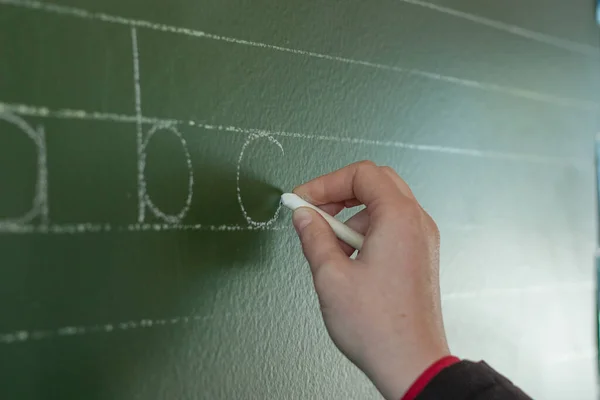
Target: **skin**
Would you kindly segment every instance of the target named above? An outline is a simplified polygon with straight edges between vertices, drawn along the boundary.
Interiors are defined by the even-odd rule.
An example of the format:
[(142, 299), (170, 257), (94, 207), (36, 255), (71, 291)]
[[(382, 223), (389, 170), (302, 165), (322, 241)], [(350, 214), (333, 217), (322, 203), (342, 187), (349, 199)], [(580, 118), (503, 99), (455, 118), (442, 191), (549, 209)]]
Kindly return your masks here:
[(439, 283), (439, 231), (435, 223), (419, 204), (408, 186), (392, 168), (377, 166), (368, 160), (351, 165), (303, 184), (295, 189), (294, 193), (334, 216), (345, 208), (364, 204), (366, 208), (348, 220), (348, 225), (365, 236), (365, 244), (354, 261), (349, 257), (354, 250), (338, 240), (329, 226), (319, 214), (307, 208), (297, 209), (293, 215), (293, 222), (302, 244), (303, 251), (310, 266), (324, 321), (330, 336), (341, 352), (366, 374), (386, 399), (399, 400), (424, 370), (437, 360), (450, 354), (443, 325)]

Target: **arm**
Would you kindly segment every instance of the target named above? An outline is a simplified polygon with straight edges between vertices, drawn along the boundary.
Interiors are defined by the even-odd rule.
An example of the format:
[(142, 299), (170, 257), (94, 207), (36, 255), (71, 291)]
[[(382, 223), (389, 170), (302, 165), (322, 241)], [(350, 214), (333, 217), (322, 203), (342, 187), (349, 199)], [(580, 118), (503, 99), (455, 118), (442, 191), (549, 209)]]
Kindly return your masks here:
[[(328, 225), (318, 213), (307, 208), (300, 208), (293, 213), (293, 221), (312, 272), (315, 289), (318, 295), (325, 325), (333, 341), (344, 354), (367, 375), (387, 400), (398, 400), (407, 395), (412, 385), (422, 382), (422, 373), (450, 354), (442, 319), (439, 280), (439, 231), (434, 221), (420, 206), (407, 184), (390, 167), (379, 167), (371, 162), (359, 162), (318, 178), (296, 188), (294, 193), (334, 216), (346, 207), (365, 205), (364, 209), (347, 221), (349, 226), (366, 236), (363, 247), (355, 260), (348, 258), (354, 250), (338, 240)], [(429, 377), (419, 395), (427, 395), (432, 390), (433, 396), (422, 399), (437, 398), (448, 389), (436, 384), (444, 375), (438, 370), (435, 377)], [(456, 369), (456, 364), (444, 369), (444, 373)]]

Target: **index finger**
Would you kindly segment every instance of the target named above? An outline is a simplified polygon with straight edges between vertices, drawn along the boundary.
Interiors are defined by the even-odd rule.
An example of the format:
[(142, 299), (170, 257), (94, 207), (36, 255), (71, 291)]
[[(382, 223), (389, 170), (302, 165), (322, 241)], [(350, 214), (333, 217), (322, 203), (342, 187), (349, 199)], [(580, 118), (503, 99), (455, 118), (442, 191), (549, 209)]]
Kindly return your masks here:
[(398, 188), (388, 175), (370, 161), (361, 161), (350, 165), (312, 180), (294, 189), (294, 193), (315, 205), (341, 202), (356, 199), (368, 207), (377, 201), (382, 202), (395, 199), (402, 195)]

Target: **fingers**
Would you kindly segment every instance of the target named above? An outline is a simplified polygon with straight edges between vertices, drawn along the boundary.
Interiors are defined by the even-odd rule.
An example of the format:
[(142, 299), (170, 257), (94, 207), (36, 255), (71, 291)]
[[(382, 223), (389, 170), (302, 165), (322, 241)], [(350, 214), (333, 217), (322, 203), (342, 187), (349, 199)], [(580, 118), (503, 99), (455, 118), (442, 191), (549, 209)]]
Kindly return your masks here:
[(315, 179), (296, 188), (293, 192), (313, 204), (319, 205), (349, 201), (355, 199), (368, 207), (379, 201), (395, 197), (402, 194), (387, 174), (370, 161), (363, 161), (348, 166)]
[[(411, 190), (404, 180), (391, 168), (386, 166), (379, 167), (369, 161), (355, 163), (341, 169), (315, 179), (296, 188), (294, 192), (311, 203), (318, 206), (330, 215), (335, 215), (346, 207), (351, 207), (363, 204), (367, 206), (366, 210), (358, 214), (348, 221), (348, 225), (354, 229), (364, 234), (367, 230), (370, 222), (379, 227), (387, 226), (387, 230), (391, 230), (390, 236), (394, 236), (397, 224), (389, 225), (390, 215), (397, 216), (400, 211), (411, 204), (415, 198)], [(351, 255), (354, 249), (338, 240), (337, 245), (346, 256)], [(373, 249), (363, 248), (363, 256), (367, 256)]]
[(356, 199), (347, 200), (342, 202), (330, 203), (317, 206), (322, 210), (330, 215), (334, 216), (346, 208), (350, 208), (359, 206), (363, 205)]
[(319, 208), (328, 214), (334, 216), (338, 214), (340, 212), (345, 208), (345, 206), (344, 202), (339, 202), (335, 203), (330, 203), (322, 205), (319, 206)]
[(370, 161), (361, 161), (310, 181), (296, 188), (294, 192), (311, 203), (319, 206), (331, 215), (335, 215), (345, 207), (353, 207), (363, 204), (368, 205), (376, 200), (400, 194), (411, 199), (416, 199), (407, 183), (391, 167), (385, 166), (378, 167)]
[(366, 210), (362, 210), (348, 219), (345, 223), (347, 225), (354, 230), (363, 235), (365, 235), (368, 229), (369, 225), (369, 216)]
[(398, 175), (394, 169), (388, 166), (379, 167), (385, 174), (391, 178), (398, 188), (405, 196), (415, 200), (415, 197), (412, 191), (406, 182)]
[(307, 259), (313, 274), (325, 265), (332, 265), (349, 263), (350, 261), (340, 246), (337, 238), (328, 223), (315, 211), (305, 207), (302, 207), (293, 212), (293, 222), (301, 242), (304, 254)]
[(349, 199), (351, 200), (346, 200), (344, 203), (345, 207), (348, 208), (356, 207), (362, 205), (362, 203), (357, 199)]
[[(369, 216), (366, 210), (362, 210), (347, 220), (345, 224), (354, 230), (363, 235), (365, 235), (368, 229), (369, 225)], [(354, 253), (355, 249), (343, 242), (339, 241), (341, 247), (344, 253), (349, 257)]]

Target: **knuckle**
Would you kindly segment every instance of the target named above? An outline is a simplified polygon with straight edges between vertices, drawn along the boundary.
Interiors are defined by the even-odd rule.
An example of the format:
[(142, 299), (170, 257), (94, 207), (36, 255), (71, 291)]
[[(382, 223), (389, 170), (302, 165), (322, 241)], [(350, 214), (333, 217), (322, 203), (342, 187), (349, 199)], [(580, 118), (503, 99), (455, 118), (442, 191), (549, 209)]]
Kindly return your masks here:
[(310, 248), (316, 247), (320, 246), (319, 245), (322, 241), (323, 236), (323, 232), (321, 230), (317, 229), (306, 229), (305, 232), (304, 236), (302, 238), (302, 242), (307, 246), (312, 247)]
[(436, 222), (435, 221), (429, 214), (425, 213), (426, 217), (426, 221), (428, 226), (431, 230), (435, 232), (439, 235), (439, 228)]
[(364, 184), (369, 181), (378, 176), (381, 172), (379, 168), (374, 162), (367, 160), (358, 162), (355, 172), (355, 182), (359, 182), (360, 184)]
[(313, 277), (315, 283), (315, 287), (318, 292), (323, 292), (329, 290), (337, 283), (344, 280), (346, 277), (344, 272), (344, 268), (340, 268), (339, 263), (334, 260), (325, 260), (323, 264), (314, 272)]
[(418, 202), (413, 198), (410, 198), (406, 197), (402, 199), (401, 204), (402, 213), (411, 216), (420, 216), (423, 212), (423, 210)]
[(356, 174), (361, 177), (366, 177), (371, 175), (371, 174), (379, 172), (379, 169), (375, 163), (369, 160), (365, 160), (357, 163)]
[(387, 220), (394, 223), (414, 225), (421, 219), (422, 210), (417, 201), (411, 198), (397, 198), (399, 199), (394, 199), (384, 204), (382, 204), (381, 209), (382, 216)]
[(328, 233), (322, 229), (316, 229), (309, 233), (309, 240), (316, 246), (317, 246), (323, 243), (327, 239), (328, 235)]
[(379, 167), (382, 171), (388, 174), (393, 175), (398, 175), (396, 171), (392, 167), (388, 166), (382, 166), (380, 167)]
[(357, 165), (357, 167), (362, 168), (368, 167), (368, 168), (372, 167), (376, 167), (376, 165), (373, 161), (369, 160), (361, 160), (356, 163)]
[(401, 204), (394, 202), (386, 206), (383, 210), (384, 211), (387, 218), (395, 221), (405, 219), (408, 214), (407, 211)]
[(309, 229), (306, 229), (306, 233), (302, 241), (315, 252), (327, 255), (330, 249), (331, 243), (335, 243), (335, 237), (329, 226), (323, 221), (315, 221), (310, 224)]
[(378, 210), (382, 221), (387, 221), (393, 223), (397, 223), (406, 220), (407, 213), (405, 212), (404, 208), (400, 202), (394, 201), (390, 201), (382, 204), (381, 205)]
[(433, 236), (438, 244), (440, 241), (440, 231), (438, 226), (434, 219), (427, 213), (425, 211), (425, 216), (426, 226)]
[(424, 213), (424, 211), (421, 206), (416, 199), (412, 198), (406, 198), (405, 201), (405, 206), (409, 211), (411, 214), (416, 215), (420, 215)]

